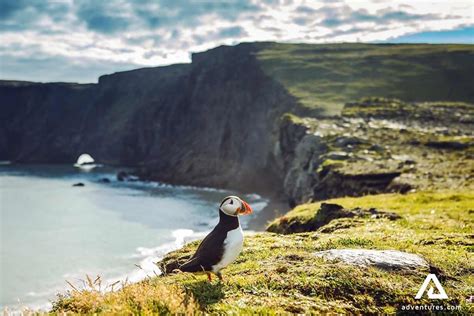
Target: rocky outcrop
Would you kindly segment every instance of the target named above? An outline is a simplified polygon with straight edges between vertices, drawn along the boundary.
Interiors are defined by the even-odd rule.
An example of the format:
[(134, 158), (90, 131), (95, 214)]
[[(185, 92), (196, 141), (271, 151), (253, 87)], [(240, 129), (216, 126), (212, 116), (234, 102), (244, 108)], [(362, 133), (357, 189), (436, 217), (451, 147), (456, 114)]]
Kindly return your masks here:
[[(383, 218), (394, 221), (402, 217), (396, 213), (383, 211), (374, 208), (366, 209), (358, 207), (351, 209), (346, 209), (341, 205), (329, 203), (322, 203), (319, 209), (315, 212), (313, 217), (307, 221), (287, 221), (284, 216), (280, 218), (278, 225), (270, 225), (267, 229), (267, 231), (277, 233), (288, 234), (312, 231), (317, 231), (323, 233), (331, 233), (336, 230), (343, 228), (346, 228), (343, 223), (342, 226), (337, 224), (333, 226), (329, 225), (333, 220), (347, 218), (353, 219), (360, 218), (365, 218), (378, 219)], [(349, 226), (353, 226), (357, 223), (354, 219)]]
[(442, 189), (471, 186), (472, 182), (474, 131), (471, 122), (474, 115), (474, 105), (462, 103), (427, 103), (415, 104), (390, 99), (372, 98), (346, 105), (340, 118), (325, 119), (303, 118), (292, 115), (286, 115), (281, 119), (279, 136), (275, 151), (275, 155), (281, 158), (280, 163), (284, 173), (284, 189), (291, 206), (311, 201), (323, 200), (334, 197), (351, 196), (389, 192), (406, 192), (417, 189)]
[[(383, 192), (393, 180), (402, 174), (395, 169), (391, 170), (376, 170), (369, 168), (363, 172), (353, 174), (341, 171), (337, 167), (341, 165), (347, 160), (354, 160), (352, 152), (341, 151), (337, 152), (333, 150), (335, 146), (350, 147), (365, 142), (355, 137), (348, 137), (344, 136), (336, 137), (321, 134), (317, 132), (311, 132), (311, 128), (305, 125), (304, 121), (295, 121), (295, 117), (287, 116), (282, 121), (278, 151), (282, 158), (285, 172), (284, 186), (285, 192), (289, 198), (290, 206), (314, 200), (322, 200), (332, 197), (352, 195), (358, 195)], [(311, 122), (326, 128), (326, 123), (313, 121)]]
[(328, 150), (327, 143), (318, 136), (307, 133), (309, 128), (306, 126), (304, 121), (300, 121), (297, 117), (288, 114), (282, 117), (279, 138), (275, 148), (275, 156), (280, 158), (280, 166), (285, 173), (285, 176), (283, 184), (285, 192), (289, 199), (289, 203), (291, 207), (302, 201), (307, 201), (313, 198), (314, 194), (313, 188), (317, 180), (317, 176), (314, 172), (322, 162), (322, 157)]

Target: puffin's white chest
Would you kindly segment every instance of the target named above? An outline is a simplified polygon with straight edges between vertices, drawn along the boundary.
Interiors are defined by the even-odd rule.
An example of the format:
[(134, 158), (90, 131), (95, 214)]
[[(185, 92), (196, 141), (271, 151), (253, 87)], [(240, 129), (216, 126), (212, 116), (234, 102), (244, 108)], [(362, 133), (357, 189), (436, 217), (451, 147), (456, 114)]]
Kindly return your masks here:
[(243, 246), (243, 232), (240, 226), (235, 229), (228, 232), (226, 238), (224, 242), (224, 250), (222, 258), (220, 262), (213, 266), (213, 272), (217, 273), (220, 270), (224, 268), (235, 260), (238, 256), (242, 250)]

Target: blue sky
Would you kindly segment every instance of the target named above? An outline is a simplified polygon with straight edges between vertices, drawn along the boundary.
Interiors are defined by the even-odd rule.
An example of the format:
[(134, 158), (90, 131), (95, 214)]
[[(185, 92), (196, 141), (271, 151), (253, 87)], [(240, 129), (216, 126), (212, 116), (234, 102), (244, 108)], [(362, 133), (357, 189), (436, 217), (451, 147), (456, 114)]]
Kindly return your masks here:
[(349, 42), (379, 42), (474, 43), (474, 5), (472, 0), (431, 0), (427, 1), (403, 0), (260, 0), (134, 0), (0, 0), (0, 78), (21, 80), (44, 81), (96, 82), (99, 75), (124, 70), (190, 61), (190, 53), (209, 49), (222, 44), (232, 45), (240, 42), (257, 41), (299, 42), (306, 43)]
[(467, 27), (462, 27), (451, 30), (441, 31), (434, 31), (422, 32), (411, 34), (405, 35), (389, 40), (389, 42), (398, 43), (434, 43), (438, 44), (445, 43), (461, 43), (474, 44), (474, 26), (469, 26)]

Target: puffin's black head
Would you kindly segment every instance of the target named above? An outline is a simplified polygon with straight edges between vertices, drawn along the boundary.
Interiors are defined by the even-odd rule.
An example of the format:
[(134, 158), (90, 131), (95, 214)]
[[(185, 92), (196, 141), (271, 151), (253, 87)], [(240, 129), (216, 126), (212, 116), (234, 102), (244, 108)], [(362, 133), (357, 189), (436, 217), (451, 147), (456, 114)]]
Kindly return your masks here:
[(249, 204), (244, 201), (240, 198), (236, 196), (229, 196), (225, 198), (224, 198), (220, 205), (219, 209), (226, 214), (231, 216), (246, 215), (251, 214), (253, 211)]

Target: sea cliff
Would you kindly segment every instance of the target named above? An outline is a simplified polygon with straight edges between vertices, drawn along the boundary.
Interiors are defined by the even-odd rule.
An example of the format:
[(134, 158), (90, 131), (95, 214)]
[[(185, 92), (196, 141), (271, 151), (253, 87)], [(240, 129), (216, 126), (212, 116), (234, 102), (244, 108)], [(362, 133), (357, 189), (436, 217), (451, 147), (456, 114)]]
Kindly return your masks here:
[(407, 102), (440, 101), (474, 102), (474, 93), (470, 85), (474, 71), (474, 48), (470, 45), (394, 45), (342, 44), (320, 45), (264, 43), (245, 43), (234, 46), (222, 46), (205, 52), (193, 54), (192, 63), (141, 69), (101, 76), (96, 84), (42, 83), (0, 81), (0, 159), (24, 163), (73, 163), (81, 153), (87, 152), (101, 163), (134, 167), (142, 178), (174, 183), (220, 187), (278, 195), (286, 191), (289, 201), (301, 201), (302, 194), (285, 188), (285, 183), (291, 183), (293, 177), (287, 175), (289, 148), (284, 147), (299, 140), (295, 139), (280, 140), (291, 135), (280, 122), (284, 113), (317, 119), (339, 116), (345, 104), (374, 96), (397, 98)]

